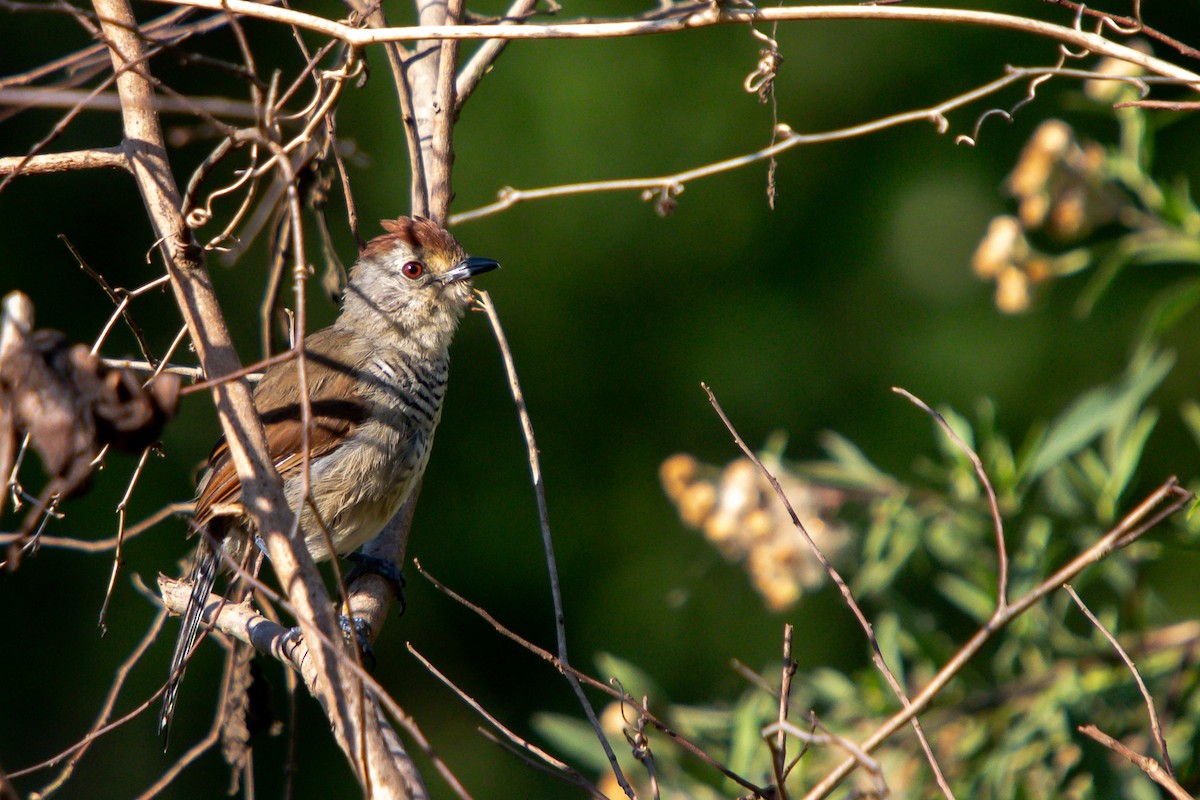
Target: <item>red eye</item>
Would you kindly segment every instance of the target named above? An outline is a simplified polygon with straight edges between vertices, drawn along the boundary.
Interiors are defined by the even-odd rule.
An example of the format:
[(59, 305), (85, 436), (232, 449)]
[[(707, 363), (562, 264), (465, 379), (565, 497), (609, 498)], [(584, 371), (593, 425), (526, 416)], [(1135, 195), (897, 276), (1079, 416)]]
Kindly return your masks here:
[(402, 272), (408, 279), (415, 279), (421, 276), (425, 270), (421, 262), (411, 261), (405, 264), (402, 268)]

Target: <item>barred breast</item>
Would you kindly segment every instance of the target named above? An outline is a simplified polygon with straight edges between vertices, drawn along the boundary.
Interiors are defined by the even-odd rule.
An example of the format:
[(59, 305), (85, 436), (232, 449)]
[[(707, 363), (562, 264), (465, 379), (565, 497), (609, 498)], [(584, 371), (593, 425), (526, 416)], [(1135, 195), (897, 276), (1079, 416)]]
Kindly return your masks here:
[[(440, 418), (448, 373), (448, 358), (419, 359), (397, 349), (376, 351), (362, 369), (374, 382), (367, 395), (374, 411), (335, 452), (314, 461), (311, 467), (313, 496), (320, 519), (309, 507), (302, 515), (301, 524), (308, 547), (318, 561), (330, 557), (329, 540), (338, 554), (348, 554), (376, 536), (405, 502), (424, 473), (431, 452), (434, 434)], [(301, 489), (288, 483), (289, 497)]]

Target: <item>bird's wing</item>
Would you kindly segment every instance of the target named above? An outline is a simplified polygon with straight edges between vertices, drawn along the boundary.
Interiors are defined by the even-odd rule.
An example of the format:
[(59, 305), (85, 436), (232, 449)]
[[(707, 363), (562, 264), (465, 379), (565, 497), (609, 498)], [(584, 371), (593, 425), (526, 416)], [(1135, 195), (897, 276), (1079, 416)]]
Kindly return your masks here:
[[(357, 365), (351, 362), (350, 334), (340, 329), (326, 328), (305, 337), (306, 368), (311, 417), (308, 452), (310, 461), (334, 450), (352, 434), (356, 426), (369, 416), (370, 406), (356, 389)], [(303, 426), (296, 361), (290, 360), (269, 368), (253, 393), (264, 425), (270, 456), (283, 479), (302, 468)], [(241, 502), (241, 486), (226, 441), (222, 437), (210, 457), (208, 475), (202, 483), (196, 505), (196, 521), (201, 524), (212, 518), (220, 507)]]

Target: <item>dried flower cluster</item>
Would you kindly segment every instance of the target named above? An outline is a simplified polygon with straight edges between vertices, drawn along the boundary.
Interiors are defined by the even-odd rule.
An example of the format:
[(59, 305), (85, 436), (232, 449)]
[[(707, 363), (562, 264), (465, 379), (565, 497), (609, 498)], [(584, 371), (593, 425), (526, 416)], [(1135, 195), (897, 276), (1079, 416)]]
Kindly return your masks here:
[(28, 298), (16, 291), (5, 297), (0, 340), (0, 470), (7, 481), (20, 440), (28, 433), (30, 447), (37, 452), (50, 478), (45, 497), (74, 495), (86, 489), (97, 458), (108, 447), (136, 453), (158, 440), (165, 423), (174, 415), (177, 404), (179, 377), (160, 373), (147, 388), (132, 371), (108, 368), (85, 345), (70, 345), (58, 330), (33, 330), (33, 308)]
[[(973, 256), (972, 267), (978, 277), (996, 282), (995, 305), (1005, 313), (1021, 313), (1029, 308), (1037, 287), (1053, 278), (1076, 272), (1091, 262), (1090, 254), (1080, 250), (1054, 253), (1040, 251), (1029, 242), (1033, 233), (1058, 247), (1082, 241), (1099, 228), (1134, 217), (1135, 199), (1125, 184), (1130, 165), (1121, 166), (1121, 153), (1109, 153), (1098, 143), (1079, 140), (1069, 124), (1053, 118), (1042, 123), (1031, 136), (1004, 185), (1017, 204), (1016, 214), (994, 217)], [(1126, 79), (1136, 81), (1140, 68), (1123, 61), (1103, 59), (1094, 74), (1112, 77), (1090, 79), (1084, 83), (1084, 94), (1093, 101), (1110, 104), (1138, 91)]]
[[(678, 509), (684, 524), (702, 531), (728, 561), (743, 561), (753, 583), (772, 610), (784, 610), (795, 604), (805, 592), (821, 585), (825, 572), (768, 481), (749, 459), (739, 458), (722, 469), (702, 463), (690, 455), (680, 454), (668, 458), (660, 467), (660, 476), (665, 492)], [(847, 530), (831, 517), (844, 500), (841, 491), (813, 485), (788, 472), (775, 458), (769, 466), (808, 532), (825, 555), (835, 561), (850, 539)]]
[(978, 278), (996, 281), (996, 306), (1005, 313), (1018, 313), (1029, 309), (1035, 289), (1052, 278), (1074, 272), (1086, 264), (1074, 252), (1056, 255), (1039, 250), (1030, 243), (1027, 233), (1036, 232), (1053, 241), (1065, 244), (1083, 239), (1098, 227), (1114, 221), (1127, 201), (1111, 173), (1104, 148), (1093, 142), (1079, 142), (1070, 126), (1061, 120), (1047, 120), (1036, 129), (1006, 181), (1006, 188), (1017, 202), (1017, 214), (994, 217), (973, 256), (971, 265)]

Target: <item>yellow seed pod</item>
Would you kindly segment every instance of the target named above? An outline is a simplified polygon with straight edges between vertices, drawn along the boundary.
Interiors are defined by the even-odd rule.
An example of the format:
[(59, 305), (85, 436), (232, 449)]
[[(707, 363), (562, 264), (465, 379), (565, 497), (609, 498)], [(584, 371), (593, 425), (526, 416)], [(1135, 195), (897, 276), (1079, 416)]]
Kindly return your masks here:
[(716, 488), (710, 482), (702, 481), (693, 484), (685, 488), (678, 500), (678, 507), (681, 519), (688, 526), (697, 529), (701, 528), (712, 513), (716, 505)]
[(776, 518), (771, 512), (763, 508), (756, 508), (747, 513), (742, 521), (745, 537), (752, 543), (760, 542), (774, 537), (776, 530)]
[(1018, 261), (1026, 249), (1020, 223), (1014, 216), (998, 216), (991, 221), (985, 234), (972, 257), (972, 268), (977, 276), (986, 280), (993, 279), (1005, 269)]
[(995, 300), (997, 308), (1002, 312), (1012, 314), (1024, 312), (1029, 308), (1031, 301), (1029, 282), (1027, 275), (1021, 270), (1015, 267), (1011, 267), (1004, 270), (997, 278), (997, 286)]
[(1023, 149), (1013, 170), (1007, 178), (1008, 189), (1016, 197), (1023, 198), (1045, 191), (1056, 168), (1074, 144), (1074, 135), (1071, 127), (1061, 120), (1050, 119), (1044, 122), (1037, 128)]
[(677, 502), (686, 488), (696, 480), (699, 472), (699, 463), (693, 456), (686, 454), (677, 454), (668, 458), (661, 464), (659, 472), (663, 487), (668, 497)]

